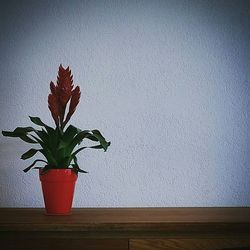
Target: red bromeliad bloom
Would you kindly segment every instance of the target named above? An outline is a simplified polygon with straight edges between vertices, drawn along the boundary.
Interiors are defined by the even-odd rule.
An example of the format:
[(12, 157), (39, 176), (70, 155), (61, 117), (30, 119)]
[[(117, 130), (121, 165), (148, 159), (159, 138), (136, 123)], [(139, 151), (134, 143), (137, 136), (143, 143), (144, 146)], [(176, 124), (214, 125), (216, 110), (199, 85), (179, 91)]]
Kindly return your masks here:
[[(80, 94), (81, 94), (79, 86), (74, 87), (73, 82), (73, 74), (72, 76), (71, 71), (68, 66), (65, 70), (61, 64), (59, 67), (59, 69), (57, 78), (57, 82), (56, 86), (52, 81), (50, 84), (51, 93), (49, 94), (48, 99), (48, 106), (51, 112), (53, 118), (57, 126), (61, 127), (63, 129), (75, 111), (80, 99)], [(66, 107), (69, 102), (69, 107), (67, 115), (64, 121)]]

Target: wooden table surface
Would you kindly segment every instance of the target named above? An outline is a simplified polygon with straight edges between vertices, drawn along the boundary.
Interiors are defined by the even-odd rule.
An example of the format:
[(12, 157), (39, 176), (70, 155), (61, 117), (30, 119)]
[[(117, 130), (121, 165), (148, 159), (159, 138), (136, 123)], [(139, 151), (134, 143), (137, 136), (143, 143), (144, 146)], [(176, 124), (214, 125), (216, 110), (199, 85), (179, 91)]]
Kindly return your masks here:
[(79, 250), (164, 250), (168, 249), (203, 250), (212, 250), (225, 249), (236, 247), (235, 249), (250, 249), (250, 208), (78, 208), (72, 210), (72, 214), (68, 216), (47, 216), (44, 209), (34, 208), (0, 208), (0, 246), (5, 250), (31, 250), (35, 249), (40, 250), (66, 250), (70, 249)]
[(46, 216), (44, 209), (34, 208), (0, 208), (0, 231), (27, 231), (34, 231), (83, 232), (93, 232), (103, 234), (105, 232), (121, 235), (123, 233), (126, 238), (128, 234), (136, 235), (136, 232), (147, 232), (150, 235), (165, 233), (173, 234), (182, 232), (195, 233), (206, 233), (210, 232), (217, 233), (250, 233), (250, 208), (76, 208), (72, 210), (72, 214), (67, 216)]

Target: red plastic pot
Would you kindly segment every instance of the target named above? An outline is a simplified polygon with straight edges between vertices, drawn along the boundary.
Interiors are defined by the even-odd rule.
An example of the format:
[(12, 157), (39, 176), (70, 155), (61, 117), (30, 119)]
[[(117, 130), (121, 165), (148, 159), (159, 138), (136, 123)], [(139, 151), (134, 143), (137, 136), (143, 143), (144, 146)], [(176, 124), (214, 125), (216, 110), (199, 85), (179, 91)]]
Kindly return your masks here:
[(70, 169), (50, 169), (46, 174), (41, 174), (41, 169), (39, 173), (43, 194), (46, 212), (49, 215), (65, 215), (70, 214), (72, 205), (73, 197), (74, 193), (75, 183), (77, 179), (75, 172)]

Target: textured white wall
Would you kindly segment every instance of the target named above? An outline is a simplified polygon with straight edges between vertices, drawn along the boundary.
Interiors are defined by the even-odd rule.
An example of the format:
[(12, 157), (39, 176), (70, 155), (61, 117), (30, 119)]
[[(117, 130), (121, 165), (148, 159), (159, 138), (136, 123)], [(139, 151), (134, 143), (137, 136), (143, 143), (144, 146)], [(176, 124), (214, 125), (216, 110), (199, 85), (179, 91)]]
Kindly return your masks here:
[[(47, 97), (49, 90), (49, 81), (55, 80), (59, 64), (70, 65), (74, 75), (75, 83), (81, 85), (82, 99), (71, 123), (82, 129), (99, 129), (113, 143), (107, 152), (91, 150), (83, 152), (79, 157), (80, 165), (90, 173), (79, 176), (73, 205), (78, 207), (121, 206), (250, 206), (250, 159), (249, 106), (250, 102), (249, 73), (250, 64), (249, 1), (40, 1), (36, 1), (5, 1), (1, 6), (1, 35), (0, 44), (1, 54), (0, 61), (1, 79), (0, 104), (1, 108), (0, 125), (1, 130), (11, 130), (18, 126), (31, 125), (28, 115), (41, 117), (44, 121), (52, 125), (53, 121), (47, 108)], [(26, 174), (22, 171), (31, 161), (22, 161), (18, 157), (30, 147), (17, 139), (7, 138), (0, 136), (0, 206), (26, 207), (37, 207), (44, 206), (37, 171), (31, 171)]]

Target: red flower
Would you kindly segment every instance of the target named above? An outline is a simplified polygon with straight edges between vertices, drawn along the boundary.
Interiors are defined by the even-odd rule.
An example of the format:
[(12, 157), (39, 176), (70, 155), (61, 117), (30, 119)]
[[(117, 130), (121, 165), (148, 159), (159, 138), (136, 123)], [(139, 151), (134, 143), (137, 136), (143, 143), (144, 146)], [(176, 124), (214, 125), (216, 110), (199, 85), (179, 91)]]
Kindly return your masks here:
[(80, 94), (81, 94), (79, 86), (78, 86), (70, 93), (72, 93), (69, 109), (68, 113), (66, 117), (65, 124), (68, 122), (75, 111), (80, 99)]
[(59, 107), (58, 103), (57, 98), (55, 95), (51, 94), (49, 94), (48, 98), (49, 108), (51, 112), (53, 118), (57, 126), (59, 126), (59, 115), (60, 117)]
[[(65, 128), (64, 127), (67, 123), (75, 111), (80, 99), (80, 89), (77, 85), (74, 89), (73, 80), (73, 74), (72, 76), (71, 71), (68, 66), (65, 70), (61, 64), (59, 68), (57, 79), (57, 85), (55, 85), (52, 81), (50, 84), (50, 88), (51, 92), (48, 97), (48, 105), (51, 112), (53, 118), (56, 124), (56, 126), (61, 126), (61, 128)], [(64, 119), (66, 107), (69, 101), (70, 101), (69, 110), (65, 120)]]

